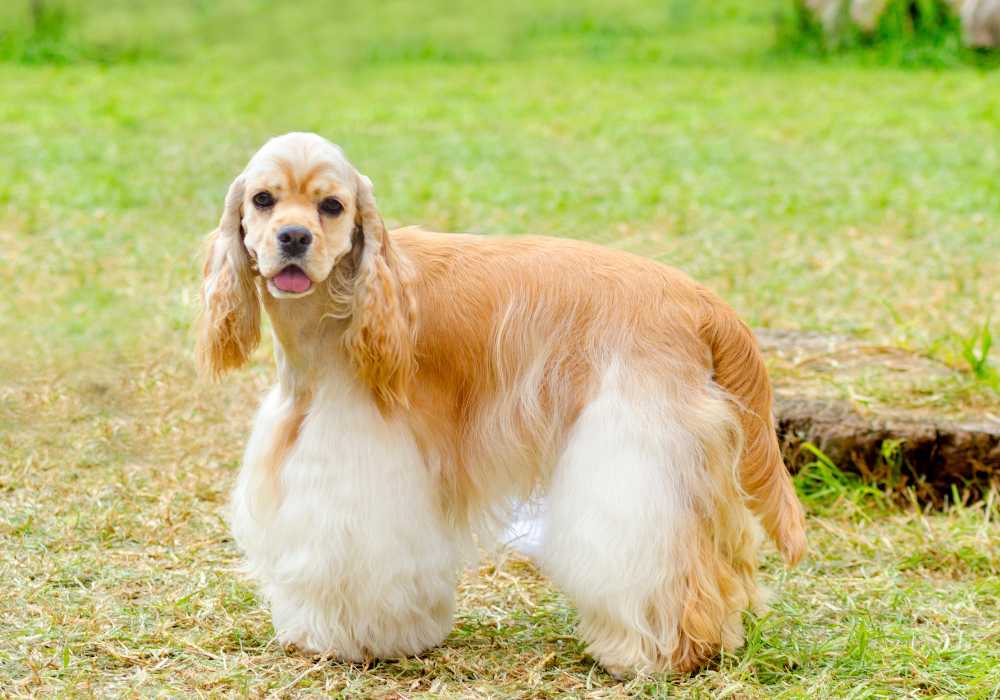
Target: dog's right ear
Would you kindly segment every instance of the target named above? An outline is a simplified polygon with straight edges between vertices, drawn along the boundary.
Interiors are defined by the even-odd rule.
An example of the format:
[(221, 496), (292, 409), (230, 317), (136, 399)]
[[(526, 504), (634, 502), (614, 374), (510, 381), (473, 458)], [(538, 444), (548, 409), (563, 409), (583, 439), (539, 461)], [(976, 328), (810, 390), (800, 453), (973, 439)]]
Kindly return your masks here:
[(243, 243), (242, 214), (242, 202), (245, 190), (244, 179), (242, 173), (231, 184), (227, 193), (223, 212), (218, 228), (209, 236), (201, 291), (202, 309), (198, 324), (196, 352), (198, 363), (202, 371), (215, 377), (229, 369), (237, 368), (245, 364), (260, 341), (260, 303), (249, 255)]

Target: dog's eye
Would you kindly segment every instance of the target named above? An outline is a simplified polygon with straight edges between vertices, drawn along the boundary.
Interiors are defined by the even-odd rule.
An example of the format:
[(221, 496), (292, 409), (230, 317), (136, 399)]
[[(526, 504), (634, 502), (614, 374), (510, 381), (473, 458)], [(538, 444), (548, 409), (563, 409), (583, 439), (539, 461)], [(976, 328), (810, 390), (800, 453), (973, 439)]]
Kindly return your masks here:
[(333, 197), (323, 199), (319, 206), (320, 211), (325, 214), (331, 216), (339, 215), (343, 210), (343, 206), (340, 201)]
[(275, 199), (268, 191), (260, 191), (252, 197), (253, 204), (259, 208), (269, 208), (275, 204)]

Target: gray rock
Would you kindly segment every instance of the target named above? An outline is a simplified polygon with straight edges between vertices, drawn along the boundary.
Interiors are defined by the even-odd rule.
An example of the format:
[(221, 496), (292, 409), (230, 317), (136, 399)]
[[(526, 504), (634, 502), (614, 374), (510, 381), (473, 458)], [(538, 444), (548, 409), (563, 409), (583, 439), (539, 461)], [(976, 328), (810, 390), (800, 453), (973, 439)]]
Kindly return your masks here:
[(1000, 0), (963, 0), (960, 12), (963, 28), (963, 39), (966, 45), (976, 48), (995, 48), (1000, 47)]

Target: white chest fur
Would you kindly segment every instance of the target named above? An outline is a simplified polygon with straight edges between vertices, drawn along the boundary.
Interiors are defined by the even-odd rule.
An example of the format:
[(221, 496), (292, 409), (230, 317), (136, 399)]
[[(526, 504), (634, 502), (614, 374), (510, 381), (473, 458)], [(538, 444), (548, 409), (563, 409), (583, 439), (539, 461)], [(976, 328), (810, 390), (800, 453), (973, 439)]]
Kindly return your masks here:
[[(351, 660), (416, 654), (440, 642), (451, 628), (456, 578), (460, 562), (460, 536), (440, 516), (434, 482), (405, 424), (383, 418), (366, 390), (344, 368), (333, 371), (319, 386), (295, 442), (281, 465), (277, 481), (270, 481), (266, 459), (276, 427), (293, 407), (279, 386), (270, 391), (259, 411), (232, 499), (232, 527), (237, 541), (246, 554), (248, 572), (259, 581), (270, 606), (278, 640), (307, 650)], [(273, 504), (267, 499), (267, 488), (278, 491)]]

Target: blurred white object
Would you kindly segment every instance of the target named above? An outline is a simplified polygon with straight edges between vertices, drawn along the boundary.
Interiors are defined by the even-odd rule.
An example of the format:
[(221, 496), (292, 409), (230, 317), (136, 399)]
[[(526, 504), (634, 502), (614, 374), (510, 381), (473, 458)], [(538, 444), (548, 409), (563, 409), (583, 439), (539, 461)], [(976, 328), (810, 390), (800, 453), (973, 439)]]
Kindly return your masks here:
[[(842, 25), (844, 18), (849, 18), (850, 22), (864, 32), (872, 32), (877, 28), (879, 20), (886, 8), (888, 0), (803, 0), (805, 5), (819, 21), (827, 34), (836, 34), (843, 29)], [(963, 41), (968, 46), (978, 48), (993, 48), (1000, 47), (1000, 0), (948, 0), (954, 11), (960, 16), (963, 33)]]
[(875, 30), (878, 24), (878, 21), (884, 10), (888, 0), (852, 0), (850, 10), (850, 15), (852, 22), (864, 32), (871, 32)]
[(978, 48), (992, 48), (1000, 46), (1000, 0), (964, 0), (961, 5), (961, 15), (963, 30), (963, 39), (967, 46)]
[(824, 29), (828, 33), (833, 33), (837, 28), (842, 2), (842, 0), (805, 0), (805, 6), (818, 18)]
[(835, 33), (841, 29), (840, 22), (844, 14), (845, 5), (850, 5), (846, 9), (851, 21), (864, 32), (872, 32), (876, 27), (879, 19), (886, 5), (887, 0), (806, 0), (805, 4), (815, 15), (819, 20), (827, 33)]
[(516, 505), (512, 513), (511, 522), (503, 536), (503, 543), (519, 553), (536, 561), (540, 560), (544, 533), (545, 503), (542, 498), (535, 498)]

